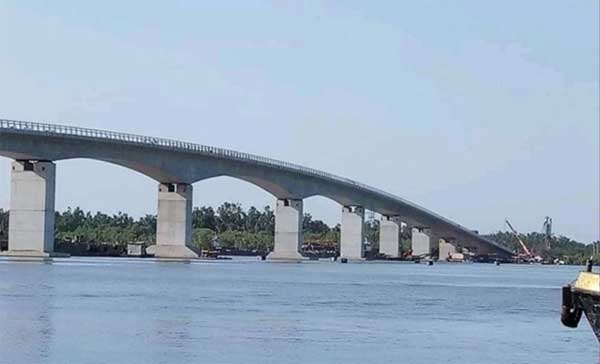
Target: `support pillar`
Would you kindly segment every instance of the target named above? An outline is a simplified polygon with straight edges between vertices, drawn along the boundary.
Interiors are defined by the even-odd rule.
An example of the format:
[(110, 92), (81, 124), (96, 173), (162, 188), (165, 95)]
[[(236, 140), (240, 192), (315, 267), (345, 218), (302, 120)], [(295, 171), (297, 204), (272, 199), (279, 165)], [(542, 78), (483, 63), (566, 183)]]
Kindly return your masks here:
[(9, 222), (9, 234), (8, 251), (1, 254), (6, 256), (37, 257), (43, 258), (52, 256), (54, 251), (55, 201), (55, 181), (56, 169), (54, 163), (46, 161), (14, 161), (11, 167), (11, 188)]
[(441, 260), (447, 260), (451, 258), (453, 254), (457, 253), (457, 250), (456, 245), (451, 242), (451, 239), (446, 238), (443, 238), (439, 239), (439, 255), (438, 259)]
[(182, 184), (162, 183), (159, 185), (158, 198), (157, 240), (155, 256), (159, 258), (196, 258), (200, 256), (198, 250), (192, 243), (192, 205), (193, 187), (188, 184)]
[(341, 234), (340, 251), (340, 257), (355, 260), (363, 259), (364, 255), (364, 208), (356, 206), (344, 206), (342, 212)]
[(414, 227), (412, 231), (412, 239), (411, 243), (413, 256), (430, 256), (432, 252), (433, 248), (433, 240), (431, 234), (431, 230), (427, 228)]
[(396, 258), (400, 257), (401, 227), (401, 219), (397, 216), (382, 216), (380, 228), (379, 253), (391, 258)]
[(267, 257), (270, 260), (301, 260), (305, 258), (300, 253), (303, 242), (303, 201), (295, 199), (278, 199), (276, 203), (275, 212), (275, 226), (274, 249)]

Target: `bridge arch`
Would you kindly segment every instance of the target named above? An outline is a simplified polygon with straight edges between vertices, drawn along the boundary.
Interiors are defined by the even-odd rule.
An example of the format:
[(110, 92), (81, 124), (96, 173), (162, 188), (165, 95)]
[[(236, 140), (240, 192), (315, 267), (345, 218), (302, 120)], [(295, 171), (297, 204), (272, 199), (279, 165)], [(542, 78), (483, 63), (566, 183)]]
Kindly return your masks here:
[[(157, 184), (153, 179), (131, 168), (102, 160), (82, 158), (60, 160), (56, 164), (56, 210), (62, 210), (68, 207), (80, 207), (86, 210), (110, 213), (122, 211), (133, 216), (139, 216), (156, 213), (156, 194)], [(122, 205), (125, 200), (135, 201), (135, 204)]]
[(294, 197), (291, 191), (286, 186), (266, 178), (258, 176), (253, 176), (231, 173), (222, 174), (214, 175), (195, 180), (191, 184), (200, 185), (204, 182), (211, 182), (220, 179), (227, 179), (237, 181), (257, 188), (275, 198), (292, 198)]
[(238, 203), (247, 208), (253, 206), (257, 208), (261, 208), (267, 205), (272, 208), (277, 197), (270, 191), (262, 187), (255, 183), (236, 177), (225, 175), (221, 175), (200, 180), (193, 183), (194, 191), (194, 199), (198, 205), (206, 205), (217, 206), (225, 202), (231, 202)]

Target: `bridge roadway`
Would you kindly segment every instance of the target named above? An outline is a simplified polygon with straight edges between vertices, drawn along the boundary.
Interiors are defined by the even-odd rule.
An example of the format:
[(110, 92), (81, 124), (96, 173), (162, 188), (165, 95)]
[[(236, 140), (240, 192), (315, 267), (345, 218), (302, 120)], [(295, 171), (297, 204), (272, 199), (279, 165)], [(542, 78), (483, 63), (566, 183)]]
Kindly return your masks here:
[(325, 172), (263, 157), (220, 148), (159, 138), (59, 125), (6, 120), (0, 120), (0, 156), (12, 158), (9, 236), (9, 251), (3, 255), (28, 256), (52, 256), (54, 243), (54, 226), (55, 162), (68, 159), (86, 158), (108, 162), (134, 170), (158, 181), (158, 211), (156, 256), (168, 258), (197, 258), (197, 252), (191, 242), (192, 231), (191, 222), (193, 183), (218, 176), (229, 176), (249, 182), (267, 191), (277, 199), (275, 211), (275, 247), (269, 259), (301, 259), (300, 250), (302, 242), (303, 199), (318, 195), (337, 201), (342, 207), (342, 220), (340, 250), (341, 257), (360, 260), (363, 256), (363, 227), (365, 210), (375, 211), (383, 216), (381, 227), (381, 252), (396, 258), (400, 250), (400, 232), (402, 223), (413, 228), (413, 248), (425, 254), (435, 252), (440, 238), (478, 254), (513, 255), (510, 250), (454, 222), (404, 199), (361, 183)]

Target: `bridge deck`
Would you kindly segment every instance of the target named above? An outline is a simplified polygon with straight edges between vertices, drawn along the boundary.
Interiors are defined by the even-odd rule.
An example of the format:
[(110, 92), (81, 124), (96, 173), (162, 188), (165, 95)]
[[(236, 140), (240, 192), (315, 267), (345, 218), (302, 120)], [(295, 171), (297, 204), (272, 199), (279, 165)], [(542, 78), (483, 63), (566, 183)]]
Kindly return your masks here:
[[(398, 196), (362, 183), (326, 172), (287, 162), (242, 152), (204, 145), (168, 139), (102, 130), (52, 124), (0, 119), (0, 155), (13, 157), (12, 151), (16, 148), (4, 142), (16, 135), (38, 137), (45, 137), (62, 138), (66, 140), (76, 140), (89, 143), (98, 142), (141, 147), (167, 151), (183, 152), (208, 158), (217, 158), (223, 160), (227, 160), (270, 170), (278, 170), (298, 176), (310, 177), (363, 194), (400, 206), (402, 211), (412, 211), (417, 212), (421, 219), (438, 224), (452, 231), (457, 232), (492, 248), (496, 251), (503, 254), (513, 254), (509, 249), (491, 240), (477, 234), (467, 228), (444, 217)], [(29, 151), (34, 155), (35, 151)]]

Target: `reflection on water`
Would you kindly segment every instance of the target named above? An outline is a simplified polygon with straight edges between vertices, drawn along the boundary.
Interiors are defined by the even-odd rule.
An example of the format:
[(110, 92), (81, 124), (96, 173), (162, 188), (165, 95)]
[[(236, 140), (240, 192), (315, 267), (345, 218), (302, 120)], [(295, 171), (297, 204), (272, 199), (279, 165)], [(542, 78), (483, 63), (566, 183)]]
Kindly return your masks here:
[(106, 362), (155, 363), (205, 362), (216, 363), (364, 363), (368, 362), (451, 363), (592, 363), (597, 357), (597, 343), (586, 321), (578, 331), (564, 328), (559, 324), (560, 286), (574, 278), (579, 267), (561, 267), (461, 264), (438, 264), (432, 267), (412, 264), (340, 264), (332, 263), (276, 264), (256, 261), (202, 262), (189, 264), (157, 263), (150, 260), (71, 258), (49, 264), (21, 263), (0, 260), (0, 363), (102, 363)]

